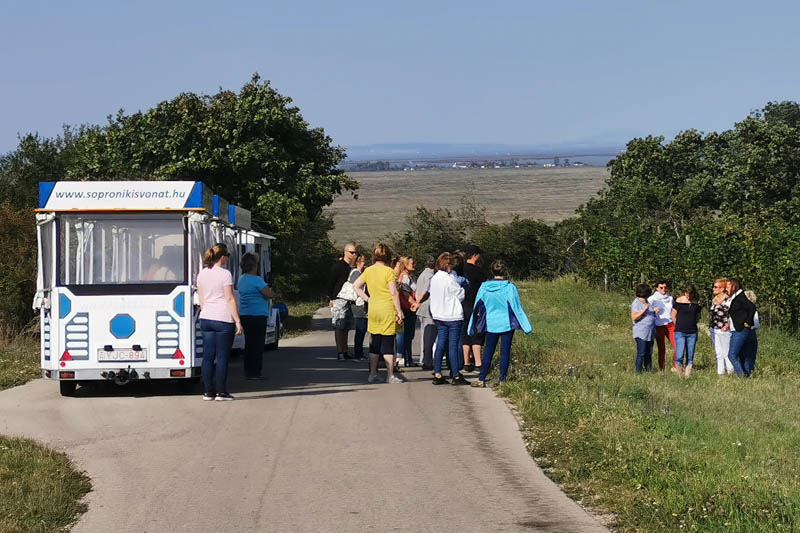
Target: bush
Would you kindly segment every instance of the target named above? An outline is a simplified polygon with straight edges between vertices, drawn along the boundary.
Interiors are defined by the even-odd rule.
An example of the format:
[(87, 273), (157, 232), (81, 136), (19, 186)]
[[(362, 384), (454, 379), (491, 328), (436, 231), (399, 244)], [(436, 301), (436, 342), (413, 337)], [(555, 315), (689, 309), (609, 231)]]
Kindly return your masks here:
[(36, 283), (37, 261), (36, 229), (33, 211), (28, 208), (20, 208), (4, 201), (0, 206), (0, 235), (3, 235), (4, 245), (4, 253), (0, 254), (0, 313), (0, 317), (4, 330), (12, 331), (22, 327), (31, 320), (34, 314), (31, 305)]

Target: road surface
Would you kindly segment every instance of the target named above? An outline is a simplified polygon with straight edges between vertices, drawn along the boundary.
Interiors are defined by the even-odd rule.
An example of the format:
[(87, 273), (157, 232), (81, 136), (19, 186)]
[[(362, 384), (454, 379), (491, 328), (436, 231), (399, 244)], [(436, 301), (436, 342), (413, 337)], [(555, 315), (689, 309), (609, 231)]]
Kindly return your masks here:
[[(240, 360), (233, 362), (228, 383), (236, 402), (202, 402), (200, 391), (187, 395), (164, 383), (95, 390), (79, 389), (76, 398), (60, 398), (57, 384), (42, 379), (0, 393), (0, 434), (33, 437), (69, 454), (91, 478), (94, 487), (88, 498), (89, 510), (73, 529), (77, 532), (280, 531), (560, 531), (577, 532), (604, 531), (604, 527), (550, 482), (527, 454), (515, 420), (507, 406), (489, 389), (431, 385), (429, 372), (409, 368), (404, 384), (367, 384), (367, 364), (336, 361), (331, 331), (316, 331), (310, 335), (282, 341), (279, 351), (265, 353), (266, 381), (243, 381)], [(314, 323), (324, 328), (324, 318)]]

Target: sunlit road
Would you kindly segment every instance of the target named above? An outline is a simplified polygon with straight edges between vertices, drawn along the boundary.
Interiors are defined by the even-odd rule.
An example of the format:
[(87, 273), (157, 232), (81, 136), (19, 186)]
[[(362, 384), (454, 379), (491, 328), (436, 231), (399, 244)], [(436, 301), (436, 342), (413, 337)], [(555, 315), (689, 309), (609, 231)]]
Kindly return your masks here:
[(282, 342), (279, 351), (265, 353), (266, 382), (243, 381), (240, 360), (231, 367), (230, 390), (238, 399), (232, 402), (202, 402), (199, 390), (189, 396), (163, 383), (91, 391), (80, 388), (76, 398), (60, 398), (57, 384), (40, 380), (0, 393), (0, 434), (31, 436), (66, 452), (91, 476), (94, 489), (88, 498), (89, 509), (73, 530), (83, 532), (260, 531), (519, 531), (603, 531), (603, 527), (548, 480), (526, 453), (515, 421), (505, 404), (488, 389), (430, 385), (430, 374), (414, 368), (405, 373), (408, 383), (368, 385), (366, 364), (335, 361), (332, 332), (322, 331)]

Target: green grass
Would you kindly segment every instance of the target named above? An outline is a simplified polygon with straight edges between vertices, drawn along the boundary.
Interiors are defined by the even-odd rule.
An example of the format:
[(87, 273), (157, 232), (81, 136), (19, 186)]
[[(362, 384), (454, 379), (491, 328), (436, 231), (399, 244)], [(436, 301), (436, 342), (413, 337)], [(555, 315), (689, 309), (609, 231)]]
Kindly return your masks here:
[(26, 337), (22, 337), (10, 343), (0, 345), (0, 390), (20, 385), (41, 376), (39, 345), (38, 340)]
[[(89, 480), (82, 472), (77, 471), (67, 456), (49, 449), (28, 439), (0, 436), (0, 531), (39, 531), (43, 532), (66, 531), (87, 508), (82, 498), (92, 489)], [(23, 384), (40, 376), (39, 344), (37, 340), (26, 336), (22, 336), (10, 342), (4, 342), (0, 350), (0, 390)]]
[(82, 472), (77, 471), (66, 455), (48, 449), (28, 439), (0, 437), (0, 531), (31, 531), (41, 532), (66, 531), (87, 508), (83, 498), (92, 489), (89, 480)]
[(589, 506), (613, 514), (615, 527), (622, 531), (798, 531), (800, 525), (800, 340), (775, 330), (760, 330), (756, 372), (750, 380), (717, 376), (710, 341), (701, 329), (693, 376), (685, 380), (670, 372), (634, 375), (635, 346), (631, 336), (629, 306), (634, 296), (604, 294), (575, 281), (563, 280), (519, 284), (535, 333), (515, 336), (511, 379), (499, 390), (518, 407), (530, 452), (549, 476), (561, 484), (569, 494)]
[(287, 303), (289, 314), (288, 318), (284, 323), (285, 328), (284, 333), (284, 338), (291, 338), (310, 333), (312, 329), (313, 320), (313, 316), (317, 309), (328, 305), (328, 301), (305, 301), (301, 302)]

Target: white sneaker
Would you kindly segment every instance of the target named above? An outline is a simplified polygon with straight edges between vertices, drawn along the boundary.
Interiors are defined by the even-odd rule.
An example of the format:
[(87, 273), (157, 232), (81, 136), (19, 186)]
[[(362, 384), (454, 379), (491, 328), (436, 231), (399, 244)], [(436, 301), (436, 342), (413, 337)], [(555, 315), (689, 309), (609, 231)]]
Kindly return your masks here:
[(375, 374), (376, 375), (370, 375), (368, 378), (368, 383), (382, 383), (385, 381), (379, 375)]
[(395, 375), (392, 375), (391, 377), (387, 379), (387, 383), (402, 383), (405, 381)]

